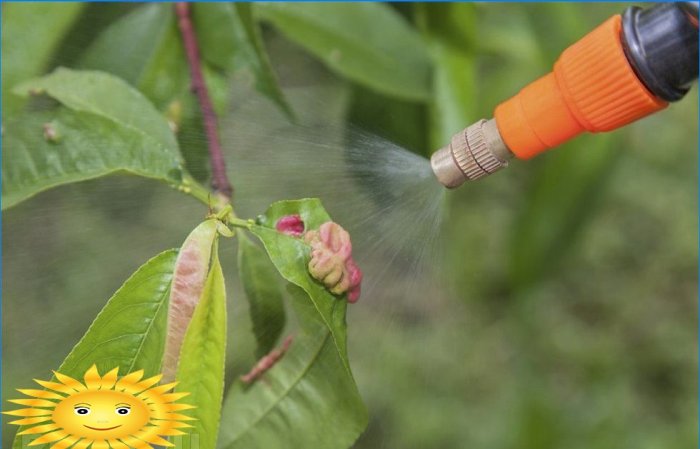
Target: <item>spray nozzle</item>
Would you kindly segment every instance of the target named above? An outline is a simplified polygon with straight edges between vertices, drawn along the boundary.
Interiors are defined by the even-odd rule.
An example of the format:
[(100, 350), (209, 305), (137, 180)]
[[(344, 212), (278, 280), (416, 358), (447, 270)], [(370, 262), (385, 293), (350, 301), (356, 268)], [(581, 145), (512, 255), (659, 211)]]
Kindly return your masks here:
[(509, 160), (513, 155), (502, 140), (494, 119), (488, 120), (483, 119), (454, 135), (449, 145), (435, 152), (431, 158), (431, 166), (439, 182), (447, 188), (456, 188), (468, 180), (475, 180), (495, 172), (507, 166)]

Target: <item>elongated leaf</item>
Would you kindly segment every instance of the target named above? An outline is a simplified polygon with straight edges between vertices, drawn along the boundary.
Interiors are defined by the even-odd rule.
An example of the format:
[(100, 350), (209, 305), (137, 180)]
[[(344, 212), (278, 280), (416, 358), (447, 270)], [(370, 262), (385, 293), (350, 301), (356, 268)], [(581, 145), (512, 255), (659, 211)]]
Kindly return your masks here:
[(217, 234), (217, 220), (209, 219), (197, 226), (187, 237), (180, 250), (174, 271), (173, 286), (171, 290), (168, 311), (168, 323), (167, 338), (163, 363), (163, 382), (170, 382), (175, 376), (182, 345), (189, 325), (196, 307), (201, 298), (210, 269), (210, 262), (212, 255), (212, 250)]
[[(182, 171), (177, 145), (165, 121), (142, 96), (119, 80), (108, 75), (91, 72), (85, 73), (61, 70), (46, 78), (47, 82), (40, 80), (24, 85), (22, 90), (44, 88), (71, 107), (23, 115), (5, 125), (2, 158), (2, 209), (8, 208), (42, 191), (59, 185), (94, 178), (119, 171), (123, 171), (164, 181), (176, 185), (182, 182)], [(109, 104), (109, 98), (114, 98), (114, 104)], [(152, 124), (154, 128), (147, 128), (144, 124)]]
[(116, 75), (137, 88), (159, 108), (164, 108), (177, 97), (186, 93), (189, 81), (187, 64), (177, 27), (172, 4), (148, 4), (140, 7), (118, 20), (103, 31), (87, 50), (79, 63), (81, 69), (104, 71)]
[(301, 328), (286, 355), (256, 383), (248, 387), (239, 382), (234, 384), (225, 402), (221, 429), (220, 446), (227, 449), (271, 449), (297, 447), (347, 448), (355, 441), (367, 424), (367, 414), (358, 392), (347, 361), (345, 317), (347, 302), (332, 295), (307, 274), (308, 248), (301, 240), (281, 234), (271, 228), (282, 215), (300, 214), (308, 229), (316, 228), (330, 219), (317, 199), (295, 201), (284, 201), (273, 204), (251, 229), (263, 242), (273, 262), (282, 276), (291, 282), (290, 291), (293, 295), (293, 306)]
[(421, 31), (430, 46), (435, 64), (435, 72), (433, 78), (433, 98), (431, 104), (431, 148), (435, 149), (447, 144), (455, 133), (477, 118), (475, 115), (477, 99), (476, 82), (476, 68), (474, 46), (477, 39), (475, 21), (476, 10), (473, 4), (465, 3), (437, 3), (433, 4), (416, 4)]
[[(91, 365), (95, 363), (102, 374), (118, 366), (121, 375), (141, 369), (149, 376), (158, 374), (160, 370), (165, 338), (168, 298), (177, 251), (169, 249), (150, 260), (136, 271), (109, 300), (82, 338), (59, 367), (58, 372), (79, 379)], [(22, 447), (21, 438), (16, 437), (12, 448), (18, 449)]]
[(549, 274), (556, 272), (562, 258), (571, 247), (597, 206), (597, 199), (601, 197), (607, 186), (607, 181), (614, 170), (620, 154), (616, 145), (619, 136), (607, 134), (578, 137), (589, 143), (585, 148), (564, 148), (547, 156), (547, 160), (535, 173), (534, 179), (525, 199), (525, 203), (514, 223), (514, 229), (510, 270), (511, 281), (516, 289), (524, 289)]
[(179, 154), (176, 139), (163, 117), (141, 93), (120, 79), (107, 73), (92, 71), (78, 71), (62, 68), (58, 68), (49, 75), (22, 83), (13, 90), (17, 93), (26, 96), (33, 92), (45, 93), (72, 110), (91, 113), (107, 119), (120, 126), (151, 137), (158, 146), (158, 150), (175, 158), (179, 158)]
[(429, 99), (431, 63), (422, 39), (398, 14), (386, 5), (378, 3), (361, 3), (357, 4), (341, 3), (326, 4), (320, 3), (266, 3), (256, 5), (256, 11), (262, 19), (269, 21), (288, 37), (302, 46), (322, 60), (332, 69), (344, 76), (384, 93), (402, 98), (421, 101)]
[(279, 86), (276, 75), (273, 70), (266, 52), (258, 26), (252, 16), (252, 5), (245, 3), (198, 3), (193, 6), (193, 15), (203, 59), (211, 65), (229, 73), (236, 72), (240, 70), (248, 70), (254, 78), (255, 87), (258, 91), (272, 100), (285, 112), (291, 116), (292, 111)]
[[(196, 437), (199, 449), (214, 449), (216, 445), (224, 386), (225, 353), (226, 339), (226, 296), (223, 275), (215, 246), (210, 271), (198, 305), (187, 330), (181, 351), (177, 374), (177, 391), (188, 392), (187, 402), (195, 406), (190, 415), (197, 419), (191, 423), (194, 427), (184, 439)], [(179, 441), (176, 447), (192, 447), (183, 441)]]
[(280, 288), (278, 273), (263, 248), (255, 244), (244, 233), (238, 233), (238, 263), (241, 281), (249, 304), (252, 324), (257, 343), (256, 356), (260, 358), (272, 350), (284, 328), (286, 320), (282, 294)]
[(7, 3), (2, 6), (2, 113), (3, 117), (18, 111), (24, 100), (16, 95), (11, 94), (11, 90), (17, 83), (38, 75), (45, 69), (53, 52), (57, 47), (60, 41), (83, 9), (84, 3)]

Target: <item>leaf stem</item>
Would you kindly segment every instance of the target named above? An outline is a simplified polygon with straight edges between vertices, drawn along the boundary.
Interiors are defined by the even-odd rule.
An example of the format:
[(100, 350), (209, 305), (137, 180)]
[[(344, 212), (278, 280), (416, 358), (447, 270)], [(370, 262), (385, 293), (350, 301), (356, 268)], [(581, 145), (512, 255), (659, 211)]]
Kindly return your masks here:
[(247, 220), (238, 218), (233, 216), (229, 215), (227, 222), (230, 226), (241, 228), (249, 229), (255, 224), (254, 220), (250, 219)]
[(201, 109), (208, 147), (212, 172), (212, 186), (214, 191), (221, 194), (230, 200), (233, 193), (233, 188), (227, 176), (223, 154), (218, 134), (217, 119), (203, 75), (198, 44), (190, 13), (190, 5), (186, 2), (176, 2), (175, 7), (178, 18), (178, 24), (182, 37), (190, 69), (191, 79), (191, 89), (196, 95)]

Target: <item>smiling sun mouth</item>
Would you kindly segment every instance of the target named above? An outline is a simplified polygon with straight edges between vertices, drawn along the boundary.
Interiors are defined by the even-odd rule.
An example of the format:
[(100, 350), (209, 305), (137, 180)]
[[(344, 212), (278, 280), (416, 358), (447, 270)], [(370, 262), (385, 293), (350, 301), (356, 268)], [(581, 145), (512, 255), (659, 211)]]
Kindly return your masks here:
[(115, 429), (121, 426), (122, 425), (113, 426), (115, 427), (103, 428), (97, 428), (85, 425), (83, 426), (93, 430), (104, 431)]

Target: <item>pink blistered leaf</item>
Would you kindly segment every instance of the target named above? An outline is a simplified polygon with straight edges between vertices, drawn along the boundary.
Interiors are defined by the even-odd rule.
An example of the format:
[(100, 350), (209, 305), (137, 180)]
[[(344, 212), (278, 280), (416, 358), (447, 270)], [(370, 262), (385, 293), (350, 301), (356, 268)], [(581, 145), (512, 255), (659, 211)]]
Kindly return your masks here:
[(348, 292), (348, 301), (355, 302), (359, 298), (362, 273), (352, 258), (352, 245), (348, 232), (335, 222), (326, 222), (321, 225), (318, 230), (313, 230), (306, 233), (305, 240), (312, 248), (310, 261), (308, 267), (310, 274), (317, 280), (322, 282), (331, 293), (338, 295)]
[(163, 378), (165, 382), (174, 380), (179, 359), (180, 351), (186, 331), (202, 293), (209, 270), (212, 246), (217, 234), (217, 220), (206, 220), (191, 232), (180, 249), (175, 265), (168, 306), (167, 332), (162, 366)]
[(282, 233), (295, 237), (299, 237), (303, 234), (305, 225), (303, 221), (299, 215), (293, 214), (295, 215), (288, 215), (284, 216), (277, 221), (276, 226), (276, 230)]

